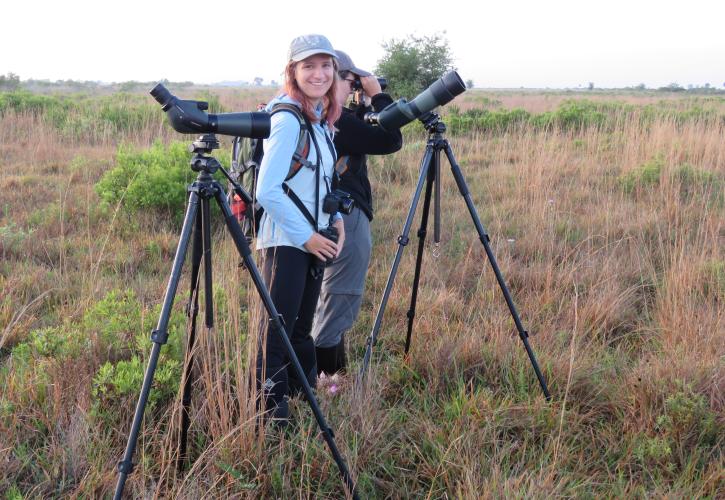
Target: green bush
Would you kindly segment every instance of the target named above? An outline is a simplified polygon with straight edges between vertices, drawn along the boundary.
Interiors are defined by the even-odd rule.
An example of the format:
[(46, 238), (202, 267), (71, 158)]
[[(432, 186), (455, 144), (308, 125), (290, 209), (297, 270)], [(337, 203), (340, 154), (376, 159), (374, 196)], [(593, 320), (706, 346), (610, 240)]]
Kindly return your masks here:
[(720, 118), (714, 111), (695, 104), (684, 109), (673, 108), (668, 102), (653, 105), (637, 106), (619, 102), (602, 102), (583, 99), (570, 99), (562, 102), (556, 110), (536, 114), (532, 114), (522, 109), (485, 109), (498, 107), (500, 101), (481, 98), (479, 107), (467, 110), (463, 112), (454, 104), (447, 106), (445, 120), (451, 133), (458, 134), (472, 132), (505, 133), (517, 126), (526, 124), (537, 130), (561, 130), (577, 132), (587, 128), (594, 127), (610, 133), (620, 128), (623, 120), (636, 118), (645, 126), (659, 119), (670, 119), (679, 125), (699, 121), (707, 121), (716, 122)]
[(530, 122), (537, 128), (544, 129), (557, 128), (565, 130), (572, 130), (577, 131), (583, 128), (592, 127), (603, 127), (615, 121), (618, 112), (623, 109), (623, 105), (616, 103), (598, 103), (586, 100), (567, 100), (560, 104), (557, 110), (550, 112), (546, 112), (532, 116)]
[(116, 166), (105, 174), (94, 188), (103, 202), (113, 205), (120, 202), (127, 210), (134, 211), (142, 209), (160, 209), (169, 213), (182, 212), (188, 196), (186, 186), (194, 180), (194, 174), (189, 167), (190, 156), (185, 143), (173, 142), (166, 146), (157, 141), (150, 149), (140, 151), (131, 147), (121, 146), (117, 152)]
[(658, 155), (636, 168), (624, 174), (619, 177), (619, 184), (625, 193), (631, 194), (641, 190), (650, 189), (659, 185), (664, 174), (678, 187), (680, 198), (686, 200), (694, 199), (703, 200), (709, 203), (723, 203), (723, 180), (715, 173), (707, 170), (696, 168), (688, 164), (683, 164), (673, 169), (665, 169), (665, 161), (663, 155)]
[(718, 445), (719, 429), (715, 412), (711, 409), (706, 397), (695, 392), (692, 386), (681, 381), (677, 381), (671, 394), (665, 399), (661, 414), (657, 417), (652, 431), (655, 435), (640, 434), (635, 440), (633, 452), (635, 457), (642, 466), (657, 475), (658, 471), (668, 475), (688, 467), (693, 467), (697, 470), (704, 471), (708, 461), (707, 457)]
[[(131, 350), (131, 358), (118, 361), (108, 361), (101, 365), (93, 379), (92, 388), (93, 405), (92, 415), (110, 425), (118, 421), (118, 408), (131, 402), (139, 394), (147, 362), (147, 357), (152, 345), (150, 333), (155, 324), (144, 324), (144, 315), (149, 321), (157, 321), (161, 308), (160, 304), (144, 314), (133, 292), (118, 292), (112, 292), (86, 315), (83, 321), (87, 328), (93, 328), (99, 338), (110, 338), (110, 345), (119, 345)], [(158, 402), (166, 401), (174, 395), (180, 382), (183, 352), (185, 316), (182, 310), (172, 310), (168, 326), (169, 337), (161, 352), (152, 390), (148, 400), (151, 406)]]
[(452, 134), (458, 134), (475, 131), (480, 132), (505, 133), (513, 128), (527, 123), (531, 116), (527, 111), (520, 109), (504, 110), (506, 109), (495, 110), (479, 109), (475, 108), (464, 111), (461, 115), (455, 111), (446, 117), (446, 123), (449, 129)]
[[(93, 380), (92, 396), (93, 400), (91, 415), (109, 425), (118, 421), (118, 409), (137, 397), (141, 389), (146, 366), (141, 357), (134, 356), (129, 360), (124, 360), (114, 364), (108, 361), (100, 367)], [(179, 387), (182, 366), (180, 361), (162, 355), (154, 375), (153, 384), (148, 400), (149, 409), (172, 398)]]
[(664, 159), (660, 154), (654, 158), (633, 170), (619, 177), (619, 184), (625, 192), (630, 194), (639, 189), (647, 188), (659, 185), (660, 180), (664, 166)]
[(688, 164), (684, 164), (677, 167), (673, 173), (674, 180), (679, 184), (679, 191), (682, 199), (705, 199), (707, 202), (722, 205), (725, 197), (723, 178), (714, 172), (694, 167)]
[(141, 315), (141, 306), (132, 290), (121, 291), (115, 290), (110, 292), (99, 302), (86, 312), (82, 321), (81, 331), (87, 332), (91, 337), (95, 337), (106, 349), (123, 350), (134, 346), (133, 342), (137, 333), (143, 330), (143, 323)]
[(20, 90), (16, 91), (0, 93), (0, 116), (9, 111), (35, 113), (33, 114), (63, 113), (68, 112), (73, 106), (71, 101), (59, 97), (34, 94), (27, 91)]
[(35, 94), (25, 91), (17, 91), (0, 93), (0, 116), (11, 111), (18, 113), (30, 113), (41, 117), (65, 137), (86, 141), (108, 134), (113, 135), (135, 131), (149, 123), (165, 121), (163, 114), (151, 99), (146, 96), (128, 94), (123, 92), (108, 96), (89, 97), (81, 94), (62, 96), (51, 96)]

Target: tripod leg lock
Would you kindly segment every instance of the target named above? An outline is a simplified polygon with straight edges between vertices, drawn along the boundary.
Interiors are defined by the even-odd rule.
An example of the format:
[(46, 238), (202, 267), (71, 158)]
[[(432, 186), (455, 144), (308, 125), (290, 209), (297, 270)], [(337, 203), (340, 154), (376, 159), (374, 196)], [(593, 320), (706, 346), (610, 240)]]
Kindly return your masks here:
[(488, 243), (490, 243), (490, 238), (488, 234), (486, 233), (484, 233), (484, 235), (480, 237), (480, 241), (485, 244)]
[(403, 246), (407, 246), (408, 242), (409, 244), (409, 239), (407, 236), (403, 235), (402, 235), (398, 237), (398, 243)]
[(522, 338), (527, 339), (525, 338), (529, 338), (529, 334), (528, 331), (524, 330), (522, 332)]
[(425, 237), (427, 233), (426, 229), (422, 228), (420, 228), (417, 233), (417, 237), (420, 239)]
[(119, 461), (117, 465), (118, 470), (120, 473), (129, 474), (133, 471), (134, 467), (134, 464), (129, 460), (127, 461)]
[(285, 330), (286, 326), (283, 315), (279, 314), (275, 317), (270, 316), (269, 321), (273, 324), (275, 324), (275, 320), (278, 320), (283, 330)]
[(162, 345), (167, 343), (168, 337), (168, 332), (166, 331), (153, 330), (151, 335), (151, 339), (154, 343)]
[(415, 311), (411, 310), (409, 310), (406, 315), (408, 319), (414, 319), (415, 315)]

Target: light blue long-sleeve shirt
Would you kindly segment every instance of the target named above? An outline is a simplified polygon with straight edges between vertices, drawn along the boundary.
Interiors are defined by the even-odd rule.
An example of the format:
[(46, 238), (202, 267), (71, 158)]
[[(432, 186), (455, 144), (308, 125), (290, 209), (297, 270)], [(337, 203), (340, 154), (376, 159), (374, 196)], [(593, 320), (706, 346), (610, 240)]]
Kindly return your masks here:
[[(276, 246), (292, 246), (307, 252), (303, 245), (313, 235), (313, 227), (300, 210), (284, 192), (282, 186), (289, 171), (292, 157), (297, 146), (300, 130), (299, 120), (291, 112), (281, 111), (272, 115), (270, 136), (263, 142), (264, 154), (260, 167), (256, 190), (256, 198), (264, 209), (258, 233), (256, 248), (261, 249)], [(327, 228), (330, 216), (322, 211), (322, 200), (328, 191), (334, 171), (334, 156), (328, 145), (327, 135), (332, 145), (332, 138), (328, 136), (327, 126), (318, 122), (311, 125), (320, 149), (321, 157), (321, 167), (319, 185), (318, 229)], [(286, 182), (314, 217), (315, 208), (315, 170), (303, 166), (293, 178)], [(273, 106), (279, 102), (299, 104), (288, 96), (282, 95), (271, 101), (267, 106), (267, 111), (271, 111)], [(313, 165), (317, 163), (317, 152), (311, 140), (308, 159)]]

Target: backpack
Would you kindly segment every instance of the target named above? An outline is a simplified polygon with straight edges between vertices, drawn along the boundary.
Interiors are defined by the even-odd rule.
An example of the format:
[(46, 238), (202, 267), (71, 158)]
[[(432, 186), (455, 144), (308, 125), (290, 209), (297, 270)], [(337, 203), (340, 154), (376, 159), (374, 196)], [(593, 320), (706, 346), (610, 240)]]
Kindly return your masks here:
[[(230, 175), (252, 198), (252, 204), (245, 203), (233, 190), (231, 185), (228, 198), (231, 210), (241, 225), (245, 236), (252, 238), (256, 236), (264, 209), (256, 199), (256, 190), (259, 171), (264, 153), (263, 146), (263, 139), (259, 139), (243, 137), (235, 137), (232, 144), (231, 170)], [(296, 105), (284, 103), (279, 103), (274, 105), (270, 114), (272, 115), (278, 112), (290, 112), (296, 117), (300, 125), (300, 132), (296, 148), (291, 160), (289, 169), (283, 185), (285, 191), (309, 220), (309, 211), (304, 207), (291, 189), (286, 185), (286, 181), (291, 179), (304, 167), (313, 169), (317, 167), (307, 159), (310, 149), (310, 143), (314, 142), (317, 150), (318, 158), (320, 158), (320, 152), (315, 141), (311, 139), (312, 126), (308, 119)], [(263, 112), (265, 105), (260, 105), (258, 109)]]

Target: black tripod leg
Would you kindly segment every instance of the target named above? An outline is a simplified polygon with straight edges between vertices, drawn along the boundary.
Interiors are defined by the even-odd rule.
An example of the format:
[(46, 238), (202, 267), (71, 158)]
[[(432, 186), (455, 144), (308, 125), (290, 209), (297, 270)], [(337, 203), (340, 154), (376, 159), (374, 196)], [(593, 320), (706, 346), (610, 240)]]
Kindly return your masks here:
[(189, 202), (176, 252), (159, 319), (156, 329), (152, 332), (151, 339), (153, 343), (138, 402), (136, 407), (132, 425), (123, 459), (118, 463), (119, 476), (114, 496), (115, 500), (120, 500), (128, 474), (132, 472), (133, 468), (132, 458), (134, 453), (142, 420), (154, 375), (157, 365), (161, 346), (167, 342), (168, 336), (168, 326), (171, 310), (181, 274), (181, 271), (188, 247), (191, 232), (198, 209), (199, 195), (193, 191), (189, 197)]
[(254, 285), (274, 326), (274, 330), (283, 342), (284, 346), (302, 385), (303, 391), (325, 440), (337, 465), (348, 490), (354, 498), (358, 498), (354, 484), (343, 458), (336, 445), (332, 429), (328, 426), (301, 365), (296, 355), (293, 347), (285, 331), (281, 316), (277, 311), (256, 265), (251, 255), (251, 250), (241, 229), (236, 219), (233, 215), (226, 200), (221, 191), (217, 191), (215, 197), (223, 213), (227, 227), (238, 251), (250, 275)]
[(196, 322), (198, 314), (198, 280), (201, 261), (203, 256), (204, 261), (205, 295), (205, 325), (207, 329), (213, 328), (213, 319), (211, 245), (209, 199), (201, 198), (201, 211), (197, 212), (196, 225), (193, 236), (192, 247), (192, 259), (191, 282), (188, 316), (190, 324), (186, 361), (183, 377), (182, 403), (179, 436), (179, 454), (177, 464), (179, 471), (184, 468), (188, 459), (187, 451), (188, 431), (190, 424), (190, 410), (192, 391), (194, 380), (194, 347), (196, 339)]
[(398, 238), (398, 242), (399, 246), (391, 269), (371, 333), (368, 339), (361, 369), (359, 375), (360, 381), (364, 378), (366, 370), (369, 364), (372, 353), (372, 349), (376, 342), (382, 319), (397, 272), (397, 271), (404, 248), (410, 242), (408, 237), (420, 196), (430, 168), (431, 160), (433, 156), (433, 148), (431, 144), (428, 144), (423, 158), (421, 164), (420, 173), (417, 185), (402, 233)]
[[(439, 168), (435, 168), (430, 170), (429, 168), (420, 228), (417, 234), (419, 241), (414, 278), (412, 289), (410, 308), (407, 313), (408, 323), (405, 347), (405, 354), (408, 354), (411, 342), (412, 332), (416, 309), (417, 295), (419, 284), (428, 220), (432, 191), (436, 176), (439, 172)], [(439, 151), (435, 151), (435, 160), (439, 160)]]
[(460, 192), (464, 199), (488, 258), (516, 326), (520, 338), (524, 345), (543, 392), (547, 400), (551, 399), (545, 380), (536, 360), (535, 354), (530, 346), (528, 339), (528, 333), (524, 328), (522, 324), (517, 311), (491, 248), (489, 236), (484, 229), (472, 200), (462, 173), (460, 168), (456, 161), (451, 148), (447, 140), (445, 142), (445, 152), (451, 166), (452, 172)]
[(187, 436), (190, 423), (189, 409), (191, 402), (191, 390), (193, 374), (193, 350), (196, 338), (196, 328), (198, 312), (198, 281), (202, 252), (202, 223), (201, 212), (198, 210), (192, 236), (191, 269), (191, 277), (189, 299), (187, 306), (187, 319), (189, 328), (188, 333), (185, 364), (182, 382), (182, 402), (178, 448), (177, 467), (180, 471), (185, 467), (187, 460)]

